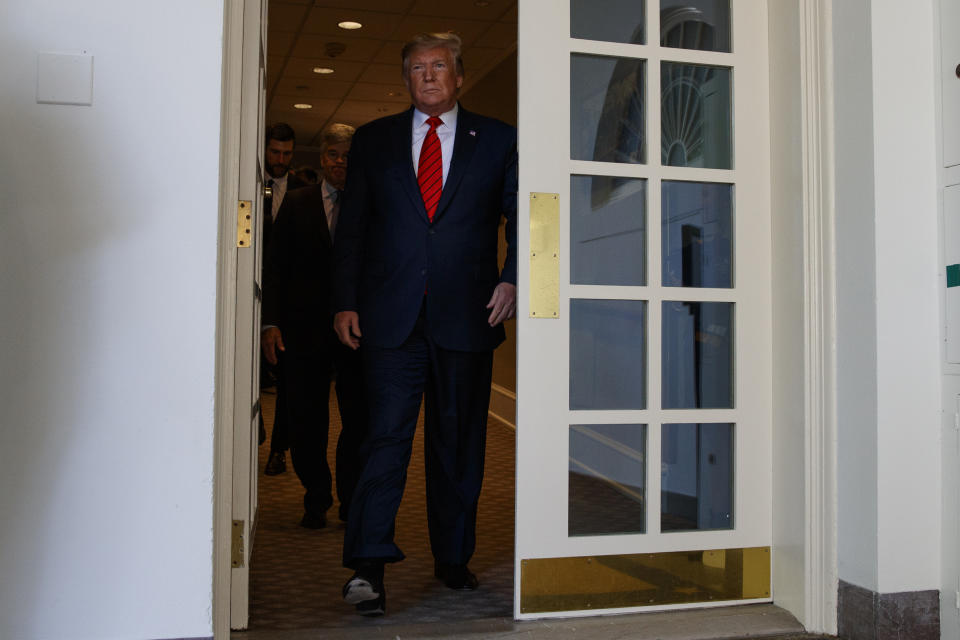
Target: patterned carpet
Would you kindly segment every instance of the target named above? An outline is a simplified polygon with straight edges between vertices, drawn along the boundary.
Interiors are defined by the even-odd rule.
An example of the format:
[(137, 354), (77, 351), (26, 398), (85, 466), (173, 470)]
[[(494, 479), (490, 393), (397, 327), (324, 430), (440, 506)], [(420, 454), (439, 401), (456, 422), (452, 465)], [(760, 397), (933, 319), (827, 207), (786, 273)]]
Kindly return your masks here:
[[(512, 617), (513, 595), (514, 483), (514, 431), (493, 419), (489, 424), (485, 479), (479, 508), (477, 551), (470, 565), (482, 584), (476, 592), (455, 592), (447, 589), (433, 577), (433, 560), (429, 549), (424, 492), (422, 429), (418, 430), (404, 497), (397, 522), (396, 541), (407, 556), (403, 562), (386, 567), (387, 615), (375, 620), (378, 626), (432, 623), (442, 621)], [(284, 630), (370, 628), (371, 620), (360, 617), (341, 600), (341, 587), (352, 573), (340, 565), (344, 525), (337, 520), (337, 503), (328, 511), (329, 525), (323, 530), (308, 530), (297, 525), (302, 515), (302, 490), (287, 456), (287, 472), (273, 477), (261, 474), (269, 452), (269, 440), (260, 447), (259, 513), (251, 563), (250, 630)], [(332, 464), (340, 421), (335, 402), (330, 401), (331, 429), (328, 457)], [(275, 394), (263, 393), (262, 402), (268, 432), (272, 425)]]
[[(422, 442), (418, 434), (404, 498), (397, 523), (397, 541), (408, 557), (403, 562), (386, 567), (387, 616), (369, 619), (359, 616), (341, 600), (341, 587), (351, 573), (340, 564), (343, 525), (336, 520), (336, 503), (327, 514), (333, 519), (324, 530), (307, 530), (297, 525), (302, 514), (302, 490), (287, 458), (288, 472), (271, 477), (261, 474), (269, 452), (266, 442), (260, 449), (260, 508), (251, 564), (251, 590), (249, 630), (231, 634), (237, 640), (351, 640), (365, 638), (384, 640), (522, 638), (533, 640), (655, 638), (674, 639), (827, 640), (826, 636), (802, 634), (802, 628), (790, 614), (771, 604), (669, 612), (520, 622), (513, 621), (514, 458), (515, 442), (513, 430), (493, 420), (489, 424), (485, 482), (479, 508), (478, 549), (470, 565), (481, 581), (476, 592), (452, 592), (435, 580), (426, 527)], [(331, 402), (331, 434), (328, 457), (332, 462), (340, 423), (335, 402)], [(275, 396), (265, 392), (262, 400), (267, 428), (271, 428)]]

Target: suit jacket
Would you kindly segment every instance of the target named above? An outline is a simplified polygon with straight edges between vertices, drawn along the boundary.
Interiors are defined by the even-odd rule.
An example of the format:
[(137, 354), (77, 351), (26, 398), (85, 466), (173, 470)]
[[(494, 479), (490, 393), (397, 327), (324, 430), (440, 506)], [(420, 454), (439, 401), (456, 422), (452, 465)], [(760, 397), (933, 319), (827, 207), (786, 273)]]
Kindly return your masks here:
[[(450, 168), (432, 224), (429, 220), (419, 191), (412, 159), (412, 107), (406, 112), (374, 121), (357, 129), (351, 144), (350, 163), (336, 234), (335, 258), (334, 311), (358, 311), (363, 343), (383, 347), (397, 347), (409, 336), (423, 304), (426, 290), (426, 327), (438, 345), (450, 350), (481, 351), (492, 349), (505, 339), (502, 326), (490, 327), (487, 322), (490, 311), (485, 308), (498, 282), (516, 283), (517, 130), (500, 121), (474, 114), (460, 107)], [(507, 257), (502, 272), (497, 265), (498, 232), (501, 216), (506, 218)]]
[(274, 325), (280, 328), (285, 344), (328, 349), (331, 335), (332, 318), (330, 308), (332, 262), (332, 245), (325, 215), (322, 184), (304, 187), (286, 194), (273, 229), (273, 236), (265, 257), (263, 280), (262, 319), (264, 325)]
[[(272, 197), (269, 198), (265, 197), (263, 201), (263, 225), (261, 249), (261, 255), (266, 256), (266, 249), (269, 245), (272, 236), (273, 228), (276, 223), (273, 219), (272, 214)], [(291, 173), (287, 179), (287, 188), (284, 200), (281, 204), (281, 211), (287, 197), (293, 191), (308, 186), (306, 182), (304, 182)], [(269, 177), (264, 181), (264, 185), (270, 179)], [(277, 219), (279, 219), (280, 211), (278, 211)]]

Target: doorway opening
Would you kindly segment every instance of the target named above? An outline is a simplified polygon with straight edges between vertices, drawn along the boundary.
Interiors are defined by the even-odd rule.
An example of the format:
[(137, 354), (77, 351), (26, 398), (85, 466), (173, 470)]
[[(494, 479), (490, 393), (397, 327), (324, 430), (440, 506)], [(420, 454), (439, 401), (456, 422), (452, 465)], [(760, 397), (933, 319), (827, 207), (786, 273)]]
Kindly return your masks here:
[[(334, 6), (343, 2), (269, 0), (267, 39), (265, 124), (286, 122), (298, 135), (292, 169), (320, 168), (321, 131), (334, 122), (356, 126), (407, 109), (410, 100), (400, 75), (400, 47), (414, 33), (452, 31), (462, 37), (466, 77), (459, 98), (463, 108), (517, 125), (516, 0), (459, 3), (352, 1), (347, 9)], [(514, 430), (516, 367), (514, 320), (506, 326), (508, 338), (495, 352), (484, 486), (479, 505), (477, 551), (470, 565), (482, 584), (478, 591), (467, 595), (448, 590), (434, 578), (426, 524), (421, 416), (403, 502), (397, 520), (397, 542), (407, 555), (405, 561), (387, 568), (386, 580), (390, 594), (385, 624), (513, 617)], [(267, 439), (258, 449), (258, 510), (250, 563), (249, 630), (346, 628), (366, 622), (340, 599), (340, 588), (350, 573), (340, 565), (344, 526), (336, 517), (338, 504), (328, 511), (328, 525), (322, 530), (301, 528), (303, 490), (288, 460), (287, 471), (275, 476), (263, 476), (275, 412), (276, 390), (267, 387), (260, 395)], [(335, 397), (331, 392), (328, 458), (333, 470), (340, 419)], [(337, 25), (346, 20), (362, 24), (360, 29), (346, 30)]]

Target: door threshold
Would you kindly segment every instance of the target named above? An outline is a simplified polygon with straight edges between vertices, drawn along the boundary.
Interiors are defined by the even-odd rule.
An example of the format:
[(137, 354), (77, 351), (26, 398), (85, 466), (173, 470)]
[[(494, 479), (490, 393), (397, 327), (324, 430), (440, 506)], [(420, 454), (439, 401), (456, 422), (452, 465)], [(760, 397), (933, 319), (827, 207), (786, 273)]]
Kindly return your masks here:
[(418, 638), (457, 638), (461, 639), (514, 638), (557, 640), (572, 638), (597, 640), (629, 638), (637, 640), (724, 640), (771, 637), (804, 634), (803, 626), (786, 610), (771, 604), (759, 604), (674, 611), (526, 621), (516, 621), (510, 618), (491, 618), (443, 622), (390, 624), (390, 617), (363, 620), (363, 624), (351, 624), (347, 626), (282, 631), (265, 629), (236, 632), (231, 636), (237, 640), (304, 640), (322, 637), (326, 640), (353, 640), (358, 637), (389, 640), (412, 640)]

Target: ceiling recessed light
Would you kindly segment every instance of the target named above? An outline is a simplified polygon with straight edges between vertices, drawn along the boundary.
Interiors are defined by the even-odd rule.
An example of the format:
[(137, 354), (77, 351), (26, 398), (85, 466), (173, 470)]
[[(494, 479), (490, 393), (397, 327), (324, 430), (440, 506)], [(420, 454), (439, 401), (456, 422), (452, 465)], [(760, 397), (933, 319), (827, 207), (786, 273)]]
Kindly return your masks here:
[(303, 110), (308, 109), (312, 109), (313, 105), (312, 104), (302, 103), (295, 103), (297, 104), (293, 104), (294, 108)]
[(319, 74), (331, 74), (335, 72), (335, 70), (331, 68), (327, 67), (314, 67), (312, 72)]
[(338, 23), (339, 27), (346, 30), (354, 30), (362, 28), (362, 24), (358, 22), (352, 21), (343, 21)]

